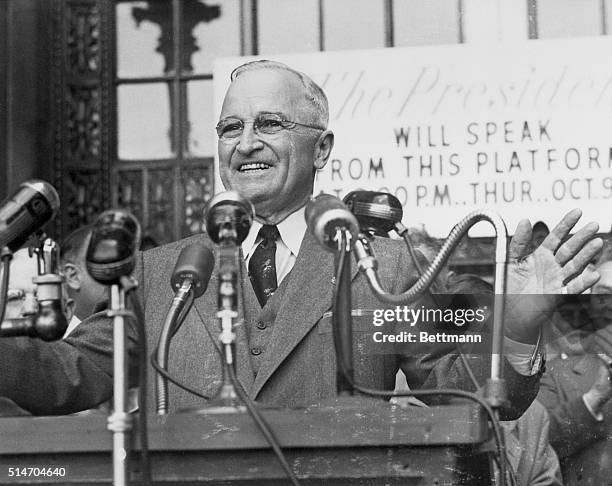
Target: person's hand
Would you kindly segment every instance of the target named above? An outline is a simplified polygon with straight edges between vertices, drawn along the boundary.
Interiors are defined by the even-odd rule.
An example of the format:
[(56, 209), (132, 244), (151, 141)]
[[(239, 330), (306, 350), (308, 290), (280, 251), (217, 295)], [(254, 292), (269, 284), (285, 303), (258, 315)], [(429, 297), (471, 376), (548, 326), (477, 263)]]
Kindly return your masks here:
[(565, 215), (538, 247), (532, 253), (528, 254), (531, 238), (531, 225), (528, 220), (520, 221), (510, 244), (507, 277), (506, 324), (506, 336), (516, 341), (535, 344), (541, 327), (557, 305), (560, 294), (580, 294), (598, 281), (600, 275), (588, 265), (601, 249), (603, 244), (602, 240), (594, 237), (598, 230), (598, 225), (593, 222), (589, 223), (565, 241), (570, 232), (582, 215), (580, 209), (574, 209)]

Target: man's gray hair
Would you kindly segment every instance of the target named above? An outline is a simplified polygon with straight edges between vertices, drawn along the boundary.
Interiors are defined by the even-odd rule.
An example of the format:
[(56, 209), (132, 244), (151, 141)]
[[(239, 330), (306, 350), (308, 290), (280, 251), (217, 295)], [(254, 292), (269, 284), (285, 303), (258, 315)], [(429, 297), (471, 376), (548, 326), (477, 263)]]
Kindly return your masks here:
[(327, 128), (329, 120), (329, 111), (327, 98), (321, 87), (317, 84), (307, 75), (290, 67), (283, 63), (269, 60), (258, 60), (245, 63), (239, 66), (233, 70), (230, 76), (231, 81), (234, 81), (237, 77), (246, 72), (264, 69), (272, 69), (291, 72), (298, 77), (306, 91), (306, 100), (313, 105), (312, 119), (308, 121), (323, 129)]

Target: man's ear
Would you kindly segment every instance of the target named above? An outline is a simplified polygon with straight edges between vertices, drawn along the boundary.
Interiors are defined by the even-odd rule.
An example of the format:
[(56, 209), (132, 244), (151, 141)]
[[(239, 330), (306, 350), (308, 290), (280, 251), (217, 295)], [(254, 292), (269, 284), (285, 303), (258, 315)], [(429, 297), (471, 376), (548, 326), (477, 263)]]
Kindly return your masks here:
[(329, 130), (325, 130), (325, 131), (321, 133), (317, 141), (315, 148), (314, 161), (314, 165), (315, 169), (319, 170), (323, 168), (327, 163), (331, 153), (334, 143), (334, 136), (333, 132)]
[(65, 301), (64, 309), (64, 313), (69, 324), (71, 320), (74, 315), (75, 307), (75, 302), (72, 298), (67, 298)]
[(65, 263), (62, 270), (64, 275), (66, 279), (66, 283), (71, 289), (76, 290), (80, 290), (82, 284), (81, 271), (77, 266), (71, 263)]

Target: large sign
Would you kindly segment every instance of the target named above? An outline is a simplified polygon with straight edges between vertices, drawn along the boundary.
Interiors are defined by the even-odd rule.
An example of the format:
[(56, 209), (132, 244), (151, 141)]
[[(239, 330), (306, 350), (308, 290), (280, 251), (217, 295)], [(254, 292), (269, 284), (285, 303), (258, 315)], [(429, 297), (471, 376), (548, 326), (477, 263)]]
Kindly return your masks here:
[[(317, 174), (316, 189), (341, 196), (354, 189), (384, 190), (395, 194), (404, 206), (404, 223), (411, 226), (422, 223), (433, 236), (445, 236), (456, 222), (473, 209), (489, 207), (501, 214), (511, 233), (521, 217), (553, 225), (568, 209), (580, 207), (588, 219), (598, 221), (603, 231), (609, 231), (612, 221), (612, 63), (608, 62), (612, 39), (603, 37), (522, 42), (509, 45), (458, 45), (331, 52), (267, 57), (284, 62), (310, 75), (328, 94), (330, 105), (330, 126), (337, 138), (330, 162)], [(248, 59), (244, 58), (219, 59), (214, 69), (215, 117), (219, 112), (231, 70)], [(483, 222), (479, 234), (491, 232)]]

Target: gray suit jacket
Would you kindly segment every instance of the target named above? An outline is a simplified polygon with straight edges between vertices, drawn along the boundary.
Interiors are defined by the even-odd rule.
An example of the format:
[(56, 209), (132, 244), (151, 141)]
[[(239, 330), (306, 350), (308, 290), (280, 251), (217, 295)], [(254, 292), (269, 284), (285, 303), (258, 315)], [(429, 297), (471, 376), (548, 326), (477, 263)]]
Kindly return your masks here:
[[(241, 282), (244, 298), (241, 304), (241, 321), (237, 328), (237, 367), (239, 379), (252, 398), (261, 402), (283, 406), (303, 406), (335, 395), (335, 359), (331, 331), (331, 307), (333, 284), (333, 255), (320, 248), (308, 232), (303, 240), (294, 268), (263, 310), (253, 305), (254, 295), (244, 267)], [(86, 320), (64, 341), (50, 344), (23, 338), (0, 341), (0, 358), (4, 365), (0, 378), (0, 393), (36, 414), (65, 413), (91, 407), (109, 398), (112, 392), (112, 332), (109, 319), (98, 315)], [(367, 387), (393, 389), (396, 370), (401, 367), (411, 388), (447, 388), (474, 389), (462, 362), (447, 344), (422, 344), (416, 353), (414, 347), (384, 345), (383, 349), (372, 341), (372, 310), (384, 307), (372, 294), (364, 278), (353, 268), (352, 283), (355, 378), (358, 383)], [(170, 353), (169, 371), (178, 379), (210, 396), (214, 394), (221, 381), (221, 363), (216, 349), (219, 327), (216, 317), (216, 275), (212, 276), (207, 292), (197, 300), (173, 341)], [(170, 284), (170, 276), (181, 249), (195, 242), (213, 247), (206, 235), (198, 235), (141, 254), (136, 273), (140, 283), (140, 295), (144, 307), (149, 353), (157, 342), (162, 323), (173, 294)], [(402, 242), (377, 238), (374, 243), (382, 284), (394, 294), (404, 290), (418, 278)], [(539, 376), (525, 377), (518, 374), (508, 365), (505, 370), (511, 404), (502, 415), (507, 418), (515, 418), (525, 410), (536, 394)], [(203, 401), (170, 385), (170, 410), (201, 405)], [(482, 384), (488, 374), (488, 356), (475, 355), (468, 358)], [(253, 324), (263, 319), (270, 323), (262, 339)], [(250, 351), (253, 342), (263, 343), (257, 356)], [(153, 373), (149, 372), (149, 395), (153, 395)], [(135, 331), (130, 328), (130, 343), (135, 344)], [(419, 305), (431, 305), (430, 299), (426, 297)], [(136, 354), (132, 345), (132, 360)]]

